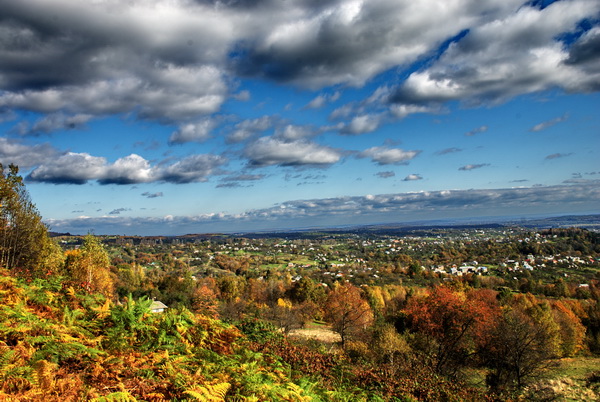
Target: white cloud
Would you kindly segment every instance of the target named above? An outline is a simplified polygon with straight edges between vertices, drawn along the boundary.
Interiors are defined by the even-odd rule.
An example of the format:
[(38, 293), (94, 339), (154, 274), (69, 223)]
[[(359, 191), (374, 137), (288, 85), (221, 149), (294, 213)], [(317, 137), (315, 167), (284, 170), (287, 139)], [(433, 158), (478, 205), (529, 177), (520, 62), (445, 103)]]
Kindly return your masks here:
[(259, 118), (246, 120), (236, 124), (232, 132), (227, 136), (226, 140), (229, 144), (242, 142), (250, 138), (254, 135), (269, 129), (275, 124), (278, 119), (272, 116), (264, 116)]
[(560, 35), (574, 30), (579, 21), (596, 15), (600, 10), (600, 4), (583, 0), (555, 2), (542, 9), (530, 6), (524, 6), (514, 13), (498, 16), (481, 25), (472, 27), (465, 37), (449, 46), (445, 53), (429, 68), (412, 74), (391, 98), (395, 103), (408, 104), (460, 100), (468, 104), (477, 104), (483, 102), (501, 102), (520, 94), (531, 93), (557, 87), (569, 90), (580, 90), (589, 76), (573, 65), (565, 64), (568, 54), (563, 44), (555, 39)]
[(151, 167), (149, 162), (137, 154), (132, 154), (117, 160), (112, 164), (105, 167), (104, 172), (100, 178), (98, 179), (101, 184), (129, 184), (150, 182), (155, 180), (156, 169)]
[(465, 171), (468, 171), (485, 167), (490, 166), (490, 164), (488, 163), (484, 163), (480, 164), (468, 164), (461, 167), (457, 170)]
[(210, 138), (211, 132), (216, 127), (216, 122), (212, 119), (205, 119), (196, 123), (190, 123), (180, 126), (178, 130), (172, 133), (169, 139), (169, 143), (179, 144), (189, 142), (203, 142)]
[(474, 136), (474, 135), (486, 132), (488, 130), (488, 126), (484, 125), (479, 127), (478, 127), (466, 133), (465, 132), (465, 136)]
[(560, 117), (559, 117), (546, 121), (545, 121), (534, 126), (528, 131), (532, 132), (538, 132), (562, 122), (566, 121), (568, 119), (568, 115), (564, 115)]
[(87, 114), (83, 114), (67, 115), (60, 113), (51, 113), (39, 119), (30, 126), (26, 121), (22, 121), (23, 124), (17, 126), (17, 130), (20, 135), (33, 135), (46, 134), (60, 130), (71, 130), (84, 128), (87, 122), (91, 120), (94, 116)]
[(377, 163), (378, 165), (401, 164), (405, 164), (417, 156), (422, 151), (414, 150), (407, 151), (400, 148), (391, 148), (383, 146), (369, 148), (359, 153), (357, 157), (364, 158), (371, 158), (373, 162)]
[(83, 184), (90, 180), (104, 178), (104, 173), (107, 162), (105, 158), (92, 156), (86, 153), (78, 153), (68, 152), (55, 160), (47, 162), (37, 167), (29, 174), (28, 179), (34, 181), (61, 184)]
[(422, 106), (418, 105), (409, 105), (411, 104), (403, 105), (405, 104), (400, 105), (396, 104), (390, 106), (390, 112), (395, 118), (402, 119), (412, 114), (421, 113), (433, 113), (437, 112), (439, 108)]
[(343, 127), (340, 131), (342, 134), (355, 135), (363, 134), (375, 131), (379, 126), (381, 122), (381, 116), (377, 115), (361, 115), (353, 118), (350, 123)]
[(315, 135), (314, 129), (306, 126), (290, 125), (288, 125), (276, 130), (274, 137), (285, 141), (295, 141), (304, 139), (309, 138)]
[(6, 166), (10, 164), (14, 164), (22, 168), (26, 169), (54, 160), (60, 156), (61, 152), (56, 149), (49, 144), (27, 145), (21, 142), (5, 138), (0, 138), (0, 162)]
[(31, 181), (59, 184), (84, 184), (90, 181), (96, 181), (101, 184), (115, 184), (120, 185), (155, 182), (186, 183), (207, 181), (210, 176), (222, 173), (218, 168), (227, 163), (227, 159), (221, 156), (208, 154), (198, 154), (189, 156), (181, 160), (171, 164), (164, 163), (152, 166), (149, 161), (138, 155), (133, 154), (120, 158), (113, 163), (108, 163), (106, 158), (93, 156), (86, 153), (75, 153), (69, 152), (56, 159), (49, 159), (32, 170), (28, 177)]
[(594, 201), (600, 198), (600, 188), (596, 182), (590, 182), (543, 187), (523, 187), (504, 189), (458, 190), (428, 191), (419, 192), (331, 198), (288, 201), (268, 208), (247, 211), (239, 214), (211, 213), (194, 216), (177, 216), (137, 218), (120, 216), (90, 217), (47, 221), (52, 230), (86, 234), (92, 226), (98, 234), (130, 233), (135, 234), (180, 234), (205, 231), (223, 231), (234, 232), (291, 227), (304, 226), (317, 226), (326, 227), (342, 220), (365, 224), (391, 219), (399, 220), (438, 219), (451, 212), (453, 216), (489, 216), (489, 211), (493, 210), (500, 214), (511, 215), (526, 213), (584, 211), (593, 209)]
[(395, 177), (395, 173), (392, 171), (380, 171), (382, 172), (377, 172), (376, 175), (381, 178), (387, 179), (388, 178)]
[[(292, 83), (303, 88), (329, 89), (312, 99), (305, 107), (318, 108), (337, 100), (341, 94), (330, 90), (350, 86), (360, 87), (382, 72), (405, 68), (434, 54), (446, 41), (458, 38), (423, 70), (413, 73), (393, 95), (389, 113), (397, 118), (439, 110), (439, 102), (459, 99), (467, 102), (500, 101), (516, 95), (557, 87), (570, 91), (598, 90), (599, 75), (595, 53), (600, 31), (596, 27), (583, 34), (570, 48), (556, 39), (575, 29), (579, 20), (596, 18), (600, 5), (588, 0), (557, 1), (542, 9), (523, 4), (523, 0), (448, 0), (442, 8), (437, 1), (375, 0), (369, 1), (348, 0), (280, 2), (266, 1), (227, 1), (223, 2), (172, 0), (118, 2), (113, 0), (76, 3), (63, 0), (29, 0), (4, 3), (0, 27), (0, 87), (0, 109), (19, 109), (65, 116), (64, 120), (78, 116), (102, 117), (113, 114), (134, 114), (138, 117), (181, 126), (220, 111), (228, 97), (241, 101), (250, 100), (250, 91), (238, 88), (240, 77), (261, 77), (274, 82)], [(372, 131), (380, 124), (372, 118), (359, 116), (345, 128), (345, 134), (358, 134)], [(46, 120), (31, 133), (70, 127), (70, 123)], [(380, 102), (389, 94), (388, 83), (365, 103)], [(332, 113), (332, 118), (347, 115), (343, 106)], [(242, 132), (230, 135), (232, 140), (243, 137)]]
[(423, 178), (418, 174), (409, 174), (402, 180), (405, 181), (413, 181), (422, 180)]
[(305, 165), (324, 166), (330, 165), (339, 161), (343, 154), (338, 150), (312, 142), (304, 140), (292, 141), (285, 141), (272, 137), (263, 137), (248, 145), (244, 151), (244, 155), (249, 159), (251, 166), (266, 166), (270, 165), (293, 166), (301, 166)]
[(161, 167), (158, 177), (163, 181), (173, 183), (181, 183), (204, 182), (212, 175), (220, 173), (219, 168), (227, 162), (227, 159), (221, 156), (208, 154), (190, 155), (189, 156), (169, 166)]
[(309, 102), (303, 109), (318, 109), (324, 107), (328, 103), (337, 101), (341, 95), (339, 91), (332, 94), (321, 94), (316, 97)]

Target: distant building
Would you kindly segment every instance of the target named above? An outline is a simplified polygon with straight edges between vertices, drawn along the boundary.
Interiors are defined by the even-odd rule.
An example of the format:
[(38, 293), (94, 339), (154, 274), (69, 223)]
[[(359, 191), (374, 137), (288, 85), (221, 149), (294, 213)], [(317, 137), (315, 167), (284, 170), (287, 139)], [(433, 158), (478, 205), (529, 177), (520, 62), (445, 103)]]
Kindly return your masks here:
[(151, 305), (150, 308), (151, 312), (154, 313), (162, 313), (168, 308), (165, 304), (160, 301), (158, 301), (154, 300)]

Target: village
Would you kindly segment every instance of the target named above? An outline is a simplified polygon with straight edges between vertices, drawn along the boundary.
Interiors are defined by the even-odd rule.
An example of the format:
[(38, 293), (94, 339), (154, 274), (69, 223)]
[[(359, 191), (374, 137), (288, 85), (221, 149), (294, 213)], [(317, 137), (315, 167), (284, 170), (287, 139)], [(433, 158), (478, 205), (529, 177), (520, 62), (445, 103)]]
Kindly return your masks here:
[[(374, 285), (397, 284), (425, 286), (451, 281), (459, 281), (490, 287), (506, 286), (516, 289), (530, 289), (530, 282), (546, 288), (560, 280), (569, 286), (571, 295), (584, 290), (591, 279), (596, 279), (600, 261), (598, 253), (590, 245), (578, 247), (571, 239), (566, 245), (563, 235), (550, 230), (534, 231), (517, 227), (460, 229), (437, 228), (396, 234), (325, 232), (282, 234), (237, 236), (217, 235), (206, 235), (174, 237), (128, 237), (112, 236), (103, 238), (118, 272), (127, 271), (132, 264), (141, 266), (150, 278), (177, 268), (179, 273), (185, 272), (195, 281), (207, 277), (233, 276), (263, 280), (279, 276), (292, 284), (306, 276), (327, 288), (340, 281), (350, 282), (356, 285)], [(65, 237), (60, 240), (65, 248), (78, 248), (78, 237)], [(578, 232), (568, 232), (576, 238)]]

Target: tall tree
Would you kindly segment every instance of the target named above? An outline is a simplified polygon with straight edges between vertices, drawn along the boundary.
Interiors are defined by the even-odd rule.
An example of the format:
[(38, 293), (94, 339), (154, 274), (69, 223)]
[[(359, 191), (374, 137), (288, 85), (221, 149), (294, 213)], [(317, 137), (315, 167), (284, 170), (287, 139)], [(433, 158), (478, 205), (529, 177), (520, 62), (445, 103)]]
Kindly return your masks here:
[(491, 332), (491, 336), (487, 347), (483, 348), (483, 355), (485, 363), (491, 370), (487, 377), (488, 386), (496, 390), (522, 388), (528, 381), (539, 373), (554, 359), (560, 356), (561, 350), (560, 327), (555, 323), (550, 305), (546, 302), (541, 302), (531, 295), (519, 295), (519, 297), (513, 297), (503, 308), (502, 318), (496, 328)]
[(410, 299), (405, 310), (409, 320), (411, 329), (425, 337), (426, 352), (431, 355), (435, 363), (435, 370), (440, 373), (451, 376), (456, 375), (465, 364), (469, 362), (469, 358), (475, 355), (490, 329), (494, 327), (500, 314), (500, 310), (495, 299), (495, 294), (484, 291), (472, 291), (468, 292), (456, 291), (445, 286), (439, 286), (432, 289), (428, 295), (420, 297), (414, 297)]
[(110, 260), (107, 252), (102, 244), (95, 236), (88, 234), (84, 240), (83, 246), (79, 249), (67, 252), (66, 264), (65, 268), (67, 273), (71, 278), (75, 282), (89, 292), (99, 292), (109, 297), (113, 295), (114, 291), (114, 280), (113, 275), (110, 270)]
[(328, 296), (326, 304), (326, 318), (332, 325), (333, 330), (341, 336), (342, 347), (345, 347), (347, 340), (358, 336), (362, 333), (372, 324), (374, 317), (373, 312), (367, 301), (362, 298), (360, 289), (349, 283), (334, 287)]
[(16, 165), (11, 165), (6, 169), (0, 163), (0, 266), (37, 276), (59, 270), (62, 263), (58, 246), (49, 238), (47, 228), (43, 223), (40, 215), (30, 198)]

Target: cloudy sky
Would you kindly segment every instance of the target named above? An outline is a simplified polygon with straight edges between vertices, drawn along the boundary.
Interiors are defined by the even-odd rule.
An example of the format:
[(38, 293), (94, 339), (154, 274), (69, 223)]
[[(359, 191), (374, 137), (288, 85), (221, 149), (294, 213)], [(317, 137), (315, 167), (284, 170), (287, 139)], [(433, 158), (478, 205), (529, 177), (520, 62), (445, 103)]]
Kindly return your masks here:
[(0, 0), (0, 162), (18, 164), (34, 203), (52, 230), (104, 234), (175, 234), (411, 221), (428, 219), (543, 214), (600, 213), (600, 2), (596, 0), (529, 1), (517, 0), (133, 0)]

